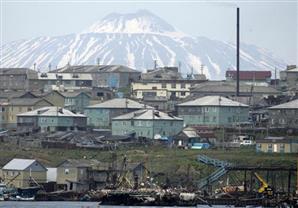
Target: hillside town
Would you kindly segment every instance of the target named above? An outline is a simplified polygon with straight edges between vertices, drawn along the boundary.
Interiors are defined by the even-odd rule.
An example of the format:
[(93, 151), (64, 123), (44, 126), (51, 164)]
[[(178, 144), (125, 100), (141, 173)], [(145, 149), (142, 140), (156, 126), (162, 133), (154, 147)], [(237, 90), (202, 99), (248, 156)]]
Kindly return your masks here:
[[(159, 191), (164, 187), (171, 187), (173, 191), (165, 192), (163, 196), (174, 197), (174, 187), (189, 191), (197, 188), (210, 191), (218, 186), (219, 179), (229, 180), (228, 172), (241, 171), (241, 183), (237, 185), (237, 190), (255, 192), (268, 196), (273, 194), (268, 187), (273, 187), (277, 193), (292, 196), (298, 187), (294, 155), (298, 153), (298, 67), (290, 64), (277, 75), (268, 70), (239, 71), (239, 95), (237, 95), (237, 71), (228, 69), (224, 80), (209, 80), (203, 72), (203, 64), (201, 73), (192, 72), (184, 77), (180, 68), (175, 66), (155, 67), (142, 72), (123, 65), (69, 65), (45, 72), (27, 68), (0, 68), (0, 148), (3, 153), (0, 157), (0, 197), (4, 198), (16, 199), (61, 200), (65, 199), (100, 200), (112, 201), (120, 198), (123, 193), (105, 192), (101, 190), (137, 190), (141, 188), (149, 190)], [(148, 154), (132, 159), (134, 154), (138, 155), (137, 151), (156, 148), (163, 152), (179, 151), (199, 156), (191, 163), (200, 163), (211, 168), (207, 174), (200, 174), (189, 179), (192, 166), (184, 167), (178, 179), (168, 173), (160, 172), (162, 168), (155, 169), (148, 165)], [(225, 156), (234, 151), (239, 153), (247, 151), (259, 158), (275, 155), (292, 158), (290, 164), (279, 165), (266, 163), (264, 167), (248, 162), (247, 167), (232, 160), (218, 160), (211, 156), (219, 151), (223, 151)], [(106, 154), (102, 158), (79, 155), (59, 158), (53, 162), (51, 155), (39, 158), (37, 152), (21, 157), (20, 152), (46, 151), (57, 150), (61, 152), (76, 151), (88, 151)], [(276, 170), (284, 174), (278, 182), (268, 176)], [(267, 170), (267, 183), (255, 172)], [(162, 174), (166, 176), (158, 183), (153, 180)], [(257, 179), (262, 188), (257, 188), (252, 185)], [(199, 197), (194, 203), (203, 203), (204, 200)], [(13, 194), (7, 194), (12, 190), (23, 190)], [(127, 156), (128, 150), (137, 152)], [(221, 188), (220, 194), (229, 192)], [(5, 155), (5, 148), (12, 153)], [(185, 183), (178, 182), (185, 179)]]

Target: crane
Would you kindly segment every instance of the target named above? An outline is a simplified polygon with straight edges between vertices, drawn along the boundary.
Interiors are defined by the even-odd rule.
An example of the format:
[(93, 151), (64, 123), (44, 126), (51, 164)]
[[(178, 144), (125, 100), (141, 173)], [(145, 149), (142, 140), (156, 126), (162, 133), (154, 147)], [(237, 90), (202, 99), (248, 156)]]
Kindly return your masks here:
[(261, 184), (261, 185), (258, 190), (258, 193), (263, 194), (267, 196), (273, 196), (273, 190), (269, 185), (260, 175), (255, 172), (254, 173), (255, 177), (258, 179)]

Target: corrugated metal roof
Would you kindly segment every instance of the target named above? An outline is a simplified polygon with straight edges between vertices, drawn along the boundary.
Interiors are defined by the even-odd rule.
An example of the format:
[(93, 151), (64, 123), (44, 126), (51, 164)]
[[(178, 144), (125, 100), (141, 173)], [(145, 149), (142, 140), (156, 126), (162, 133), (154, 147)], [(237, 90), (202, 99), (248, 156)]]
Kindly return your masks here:
[(134, 69), (130, 68), (126, 66), (120, 65), (78, 65), (76, 66), (66, 66), (58, 69), (53, 72), (62, 73), (100, 73), (107, 72), (122, 73), (126, 72), (133, 73), (142, 73)]
[(271, 109), (298, 109), (298, 99), (282, 104), (270, 107), (268, 108)]
[[(236, 83), (227, 82), (219, 81), (208, 81), (195, 85), (191, 90), (192, 92), (221, 93), (236, 93)], [(253, 86), (253, 89), (251, 85), (240, 83), (240, 93), (251, 93), (252, 88), (253, 90), (252, 94), (253, 93), (273, 94), (280, 94), (280, 92), (272, 87), (266, 86)]]
[(5, 165), (2, 169), (5, 170), (24, 170), (30, 166), (31, 164), (35, 162), (35, 160), (31, 159), (13, 159)]
[(201, 98), (200, 98), (190, 101), (183, 103), (177, 105), (180, 106), (229, 106), (240, 107), (238, 106), (244, 107), (248, 107), (248, 105), (243, 104), (239, 102), (220, 96), (206, 96)]
[[(265, 80), (269, 78), (271, 78), (271, 71), (240, 71), (239, 75), (239, 79), (242, 80)], [(228, 70), (227, 72), (226, 70), (226, 77), (229, 77), (235, 80), (237, 79), (237, 71)]]
[(24, 75), (28, 73), (35, 73), (37, 72), (33, 70), (28, 68), (0, 68), (0, 76), (1, 74), (10, 75), (20, 75), (24, 74)]
[(129, 119), (138, 120), (177, 120), (182, 120), (184, 119), (165, 113), (157, 110), (151, 109), (144, 109), (140, 110), (129, 113), (115, 117), (113, 120), (131, 120)]
[(137, 109), (141, 109), (146, 107), (147, 108), (153, 108), (150, 106), (145, 106), (145, 105), (130, 99), (124, 98), (115, 98), (101, 103), (86, 107), (89, 108), (106, 108), (110, 109), (115, 108), (124, 108), (122, 109), (128, 108)]
[(54, 106), (50, 106), (52, 107), (46, 107), (40, 108), (35, 110), (20, 114), (17, 114), (17, 116), (51, 116), (68, 117), (86, 117), (85, 115), (81, 114), (76, 114), (66, 109)]
[(52, 104), (45, 100), (41, 98), (16, 98), (12, 99), (8, 102), (12, 105), (17, 106), (30, 106), (34, 105), (39, 102), (42, 101), (48, 102), (50, 106), (51, 104), (52, 106)]

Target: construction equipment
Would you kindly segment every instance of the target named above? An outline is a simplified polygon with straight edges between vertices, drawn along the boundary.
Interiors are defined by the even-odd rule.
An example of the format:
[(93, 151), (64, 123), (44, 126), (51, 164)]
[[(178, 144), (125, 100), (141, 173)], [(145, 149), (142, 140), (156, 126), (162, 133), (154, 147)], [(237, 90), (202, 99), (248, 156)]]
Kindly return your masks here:
[(128, 178), (129, 172), (129, 170), (127, 170), (127, 158), (125, 154), (123, 160), (122, 165), (119, 176), (117, 179), (116, 188), (133, 188), (133, 186), (131, 182)]
[(257, 179), (258, 179), (261, 184), (260, 188), (258, 189), (258, 193), (261, 194), (262, 194), (267, 197), (273, 197), (274, 193), (272, 187), (270, 187), (268, 183), (258, 174), (255, 171), (254, 174)]

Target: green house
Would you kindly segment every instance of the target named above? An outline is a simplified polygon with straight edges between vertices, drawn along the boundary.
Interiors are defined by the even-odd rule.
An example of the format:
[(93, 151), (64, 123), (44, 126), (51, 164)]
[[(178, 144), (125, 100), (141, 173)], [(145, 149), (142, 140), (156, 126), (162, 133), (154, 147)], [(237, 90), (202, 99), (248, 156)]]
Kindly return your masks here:
[(86, 107), (84, 114), (88, 117), (87, 122), (88, 126), (90, 126), (102, 128), (110, 128), (112, 120), (112, 118), (120, 115), (124, 114), (141, 109), (148, 108), (152, 108), (150, 107), (130, 99), (124, 98), (116, 98), (101, 103)]
[(199, 98), (194, 100), (179, 104), (176, 106), (179, 117), (183, 118), (185, 125), (196, 125), (217, 126), (230, 126), (244, 122), (248, 122), (249, 108), (248, 106), (239, 102), (220, 96), (204, 96), (206, 97)]
[(85, 130), (87, 121), (87, 117), (81, 114), (77, 114), (65, 109), (54, 106), (49, 107), (45, 107), (17, 115), (17, 126), (19, 130), (28, 131), (38, 130), (42, 132), (68, 131), (69, 130)]
[(121, 135), (134, 134), (139, 137), (144, 137), (153, 139), (154, 138), (166, 137), (173, 136), (177, 134), (182, 130), (183, 126), (183, 119), (163, 112), (152, 109), (143, 109), (136, 111), (116, 117), (112, 119), (112, 135)]

